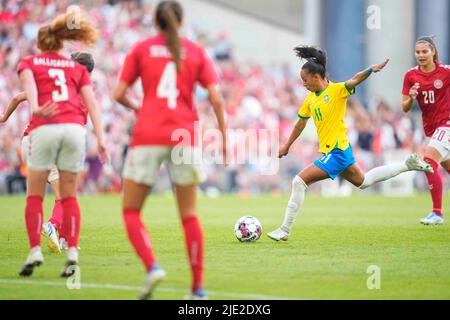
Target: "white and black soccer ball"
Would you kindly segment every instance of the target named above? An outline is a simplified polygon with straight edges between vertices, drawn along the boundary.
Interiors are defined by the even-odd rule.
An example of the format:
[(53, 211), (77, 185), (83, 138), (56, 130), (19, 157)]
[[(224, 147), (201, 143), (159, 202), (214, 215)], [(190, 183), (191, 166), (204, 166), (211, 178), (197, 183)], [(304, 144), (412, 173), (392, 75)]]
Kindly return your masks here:
[(235, 236), (239, 241), (244, 242), (253, 242), (259, 239), (262, 233), (262, 226), (258, 219), (252, 216), (242, 216), (236, 223), (234, 227)]

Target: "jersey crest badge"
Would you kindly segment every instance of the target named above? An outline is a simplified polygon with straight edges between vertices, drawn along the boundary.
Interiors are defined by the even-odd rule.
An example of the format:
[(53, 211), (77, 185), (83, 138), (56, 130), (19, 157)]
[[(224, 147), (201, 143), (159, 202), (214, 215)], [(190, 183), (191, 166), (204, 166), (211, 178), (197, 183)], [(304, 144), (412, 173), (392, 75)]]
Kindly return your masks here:
[(324, 98), (325, 103), (328, 103), (329, 101), (329, 95), (325, 95)]
[(434, 81), (434, 87), (437, 89), (441, 89), (443, 87), (443, 83), (442, 80), (438, 79)]

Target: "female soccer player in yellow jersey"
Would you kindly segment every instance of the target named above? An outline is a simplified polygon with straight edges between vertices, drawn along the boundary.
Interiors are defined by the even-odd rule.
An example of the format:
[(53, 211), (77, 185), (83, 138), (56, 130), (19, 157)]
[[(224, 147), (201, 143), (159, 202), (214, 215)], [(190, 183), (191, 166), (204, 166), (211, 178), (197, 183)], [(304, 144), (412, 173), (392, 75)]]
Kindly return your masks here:
[(356, 163), (346, 133), (347, 129), (344, 119), (348, 96), (355, 94), (355, 88), (372, 74), (381, 71), (388, 63), (388, 59), (381, 64), (372, 66), (366, 70), (359, 72), (346, 82), (334, 83), (327, 80), (326, 75), (326, 54), (323, 50), (307, 46), (299, 46), (294, 49), (298, 57), (307, 61), (303, 66), (300, 74), (304, 85), (310, 93), (303, 103), (298, 114), (299, 118), (286, 144), (279, 149), (279, 158), (287, 155), (291, 146), (300, 135), (307, 123), (308, 119), (312, 116), (316, 127), (319, 140), (320, 151), (324, 155), (300, 172), (292, 181), (292, 192), (285, 213), (284, 221), (280, 228), (267, 234), (270, 238), (277, 241), (281, 240), (285, 241), (289, 238), (292, 226), (304, 201), (305, 193), (309, 185), (328, 178), (334, 179), (339, 175), (357, 187), (363, 189), (396, 176), (401, 173), (412, 170), (430, 172), (434, 171), (430, 165), (420, 159), (417, 154), (412, 154), (404, 163), (392, 164), (375, 168), (364, 174)]

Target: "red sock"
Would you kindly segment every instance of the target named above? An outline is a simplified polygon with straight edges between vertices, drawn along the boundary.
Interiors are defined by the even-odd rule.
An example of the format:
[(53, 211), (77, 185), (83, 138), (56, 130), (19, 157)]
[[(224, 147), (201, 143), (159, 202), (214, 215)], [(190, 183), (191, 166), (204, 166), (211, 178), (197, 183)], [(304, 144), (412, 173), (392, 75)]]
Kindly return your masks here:
[(26, 205), (25, 214), (25, 218), (27, 231), (29, 239), (30, 248), (41, 245), (41, 233), (43, 221), (43, 198), (39, 196), (28, 196)]
[(78, 248), (78, 242), (80, 230), (81, 218), (80, 209), (76, 197), (70, 197), (61, 200), (61, 204), (63, 211), (63, 224), (64, 226), (66, 239), (68, 243), (68, 248), (73, 247)]
[(145, 266), (147, 272), (149, 271), (155, 262), (156, 262), (153, 253), (151, 246), (149, 235), (141, 219), (140, 214), (140, 210), (136, 209), (123, 209), (123, 215), (126, 228), (129, 240)]
[(62, 232), (61, 228), (63, 223), (63, 212), (61, 202), (60, 200), (56, 200), (54, 206), (52, 214), (52, 216), (49, 220), (49, 222), (50, 222), (54, 225), (58, 232), (60, 237), (62, 237)]
[(423, 159), (432, 166), (434, 170), (434, 173), (426, 173), (426, 177), (428, 182), (429, 188), (431, 194), (433, 205), (433, 209), (432, 211), (438, 215), (442, 215), (442, 202), (443, 186), (442, 179), (438, 171), (438, 164), (434, 160), (429, 158)]
[(189, 260), (192, 272), (193, 279), (192, 290), (194, 291), (199, 289), (203, 287), (203, 272), (204, 264), (203, 253), (204, 249), (203, 232), (198, 218), (195, 215), (183, 220), (183, 225), (186, 245), (189, 257)]

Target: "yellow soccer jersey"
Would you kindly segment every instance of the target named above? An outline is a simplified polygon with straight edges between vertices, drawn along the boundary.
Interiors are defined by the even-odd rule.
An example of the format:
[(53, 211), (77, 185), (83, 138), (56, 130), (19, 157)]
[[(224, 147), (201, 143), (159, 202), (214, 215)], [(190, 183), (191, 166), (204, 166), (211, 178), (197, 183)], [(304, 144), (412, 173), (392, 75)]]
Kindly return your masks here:
[(355, 93), (355, 90), (350, 90), (345, 82), (335, 83), (329, 82), (328, 86), (320, 92), (311, 92), (303, 103), (298, 113), (299, 118), (308, 118), (312, 116), (316, 127), (319, 141), (319, 152), (323, 153), (327, 153), (336, 148), (343, 150), (347, 149), (349, 145), (348, 139), (346, 135), (347, 128), (345, 124), (344, 119), (347, 104), (347, 100), (349, 96)]

